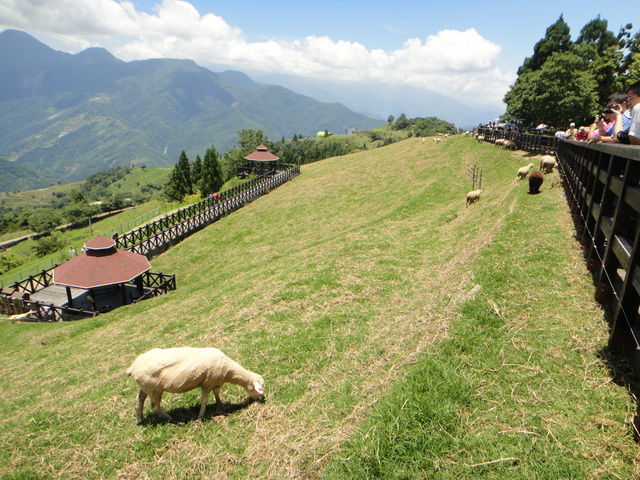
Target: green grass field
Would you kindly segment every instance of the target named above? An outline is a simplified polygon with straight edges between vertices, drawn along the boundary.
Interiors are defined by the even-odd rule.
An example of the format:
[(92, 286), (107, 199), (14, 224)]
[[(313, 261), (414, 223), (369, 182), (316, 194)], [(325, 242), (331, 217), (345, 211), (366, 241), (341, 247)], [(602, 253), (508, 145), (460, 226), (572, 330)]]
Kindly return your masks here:
[[(3, 380), (0, 392), (0, 477), (4, 479), (243, 479), (248, 478), (373, 479), (577, 479), (632, 478), (640, 473), (638, 450), (631, 424), (635, 412), (634, 385), (624, 383), (627, 372), (607, 351), (607, 326), (603, 310), (593, 300), (594, 288), (573, 231), (557, 173), (547, 175), (539, 195), (527, 195), (527, 185), (514, 183), (516, 168), (537, 160), (457, 136), (437, 144), (413, 138), (389, 146), (305, 165), (298, 177), (194, 235), (151, 261), (154, 271), (177, 274), (177, 291), (88, 320), (62, 324), (12, 323), (0, 319), (0, 353)], [(225, 413), (209, 407), (205, 420), (198, 421), (199, 390), (180, 395), (165, 394), (165, 406), (175, 423), (160, 422), (147, 407), (144, 425), (137, 425), (134, 416), (136, 384), (123, 373), (137, 355), (153, 347), (215, 346), (266, 379), (267, 403), (244, 405), (245, 391), (230, 384), (223, 389), (223, 398), (238, 407)], [(465, 208), (465, 193), (473, 188), (468, 171), (475, 166), (483, 170), (483, 193), (479, 202)]]

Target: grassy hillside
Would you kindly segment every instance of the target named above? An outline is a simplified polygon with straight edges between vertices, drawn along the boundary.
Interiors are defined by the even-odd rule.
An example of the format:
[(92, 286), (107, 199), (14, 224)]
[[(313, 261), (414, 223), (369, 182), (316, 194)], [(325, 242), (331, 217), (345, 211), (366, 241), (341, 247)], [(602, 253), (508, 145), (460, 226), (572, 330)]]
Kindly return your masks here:
[[(178, 291), (89, 320), (62, 324), (0, 324), (0, 356), (3, 360), (3, 387), (0, 391), (0, 458), (4, 478), (177, 478), (447, 478), (631, 478), (638, 473), (638, 453), (629, 422), (635, 406), (605, 350), (607, 332), (602, 310), (593, 302), (593, 287), (572, 232), (557, 174), (548, 175), (539, 195), (527, 195), (527, 186), (514, 184), (515, 170), (530, 159), (458, 136), (437, 144), (413, 138), (389, 146), (303, 166), (301, 176), (193, 236), (151, 261), (153, 270), (177, 274)], [(228, 384), (222, 394), (235, 407), (225, 414), (210, 406), (205, 421), (197, 421), (199, 391), (164, 397), (175, 424), (160, 423), (147, 409), (144, 425), (136, 425), (133, 410), (137, 388), (123, 372), (138, 354), (152, 347), (215, 346), (267, 379), (267, 403), (244, 405), (245, 391)], [(465, 209), (464, 197), (472, 185), (467, 172), (474, 164), (483, 170), (484, 194), (479, 202)]]

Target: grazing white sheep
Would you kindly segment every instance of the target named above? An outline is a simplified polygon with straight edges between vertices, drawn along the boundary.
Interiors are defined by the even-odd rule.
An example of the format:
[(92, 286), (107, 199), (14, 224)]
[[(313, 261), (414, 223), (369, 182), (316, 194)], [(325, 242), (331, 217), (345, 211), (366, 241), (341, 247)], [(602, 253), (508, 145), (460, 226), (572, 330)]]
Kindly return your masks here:
[(504, 139), (496, 139), (494, 143), (496, 147), (497, 146), (501, 146), (500, 147), (504, 146), (504, 143), (508, 140)]
[(527, 166), (522, 167), (517, 171), (516, 182), (518, 182), (526, 177), (530, 170), (534, 167), (534, 166), (533, 162)]
[(35, 312), (31, 310), (24, 313), (20, 314), (11, 315), (9, 318), (13, 324), (14, 323), (21, 322), (26, 320), (30, 316), (35, 314)]
[(479, 143), (483, 142), (485, 137), (483, 136), (485, 135), (478, 135), (476, 138)]
[(247, 370), (216, 348), (204, 348), (182, 347), (181, 348), (153, 349), (138, 356), (126, 373), (134, 379), (140, 386), (135, 412), (138, 422), (142, 422), (144, 402), (149, 395), (153, 411), (164, 419), (170, 420), (170, 416), (160, 405), (163, 392), (182, 393), (201, 387), (201, 407), (199, 413), (200, 419), (204, 416), (209, 395), (213, 390), (217, 407), (223, 404), (220, 394), (220, 389), (226, 382), (244, 387), (253, 399), (264, 400), (264, 379), (259, 375)]
[(550, 173), (554, 170), (552, 169), (557, 166), (557, 164), (556, 160), (553, 156), (549, 155), (544, 155), (541, 159), (540, 166), (540, 170), (545, 173)]
[(470, 204), (474, 203), (480, 199), (480, 196), (483, 190), (475, 190), (467, 193), (466, 200), (466, 207)]
[(442, 140), (442, 139), (438, 137), (434, 137), (433, 140), (433, 141), (437, 143), (437, 142), (441, 142)]
[(514, 142), (510, 140), (506, 140), (503, 144), (503, 146), (505, 149), (513, 151), (516, 150), (517, 146), (518, 145)]

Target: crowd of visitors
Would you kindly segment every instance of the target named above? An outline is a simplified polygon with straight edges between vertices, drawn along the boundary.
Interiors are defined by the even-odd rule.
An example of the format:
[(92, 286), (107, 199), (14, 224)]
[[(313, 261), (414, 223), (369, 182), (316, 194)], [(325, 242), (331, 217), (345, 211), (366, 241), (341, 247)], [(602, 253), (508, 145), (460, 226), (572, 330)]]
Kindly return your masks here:
[[(581, 126), (577, 128), (575, 123), (571, 122), (567, 131), (559, 131), (555, 133), (556, 137), (570, 140), (585, 141), (592, 143), (600, 142), (605, 143), (615, 143), (636, 146), (640, 146), (640, 97), (640, 81), (629, 85), (624, 92), (616, 92), (609, 96), (607, 103), (602, 112), (596, 115), (593, 123), (589, 126)], [(495, 121), (479, 127), (518, 132), (518, 125), (507, 123), (499, 123)], [(536, 129), (543, 134), (549, 127), (541, 123)]]
[[(607, 104), (601, 113), (596, 115), (594, 123), (590, 127), (585, 139), (590, 143), (602, 142), (603, 143), (616, 143), (634, 145), (640, 146), (640, 107), (634, 109), (640, 102), (640, 81), (628, 86), (625, 92), (618, 92), (609, 96)], [(578, 140), (577, 135), (574, 139)]]

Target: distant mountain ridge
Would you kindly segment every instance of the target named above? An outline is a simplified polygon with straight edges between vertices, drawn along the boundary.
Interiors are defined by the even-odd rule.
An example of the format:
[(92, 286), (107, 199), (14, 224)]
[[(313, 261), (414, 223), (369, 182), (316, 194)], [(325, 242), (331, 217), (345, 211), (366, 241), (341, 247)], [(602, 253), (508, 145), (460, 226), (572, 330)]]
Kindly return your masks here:
[[(159, 59), (123, 62), (103, 48), (91, 48), (74, 55), (54, 50), (25, 32), (7, 29), (0, 34), (0, 159), (11, 161), (19, 178), (29, 171), (38, 171), (40, 176), (29, 175), (20, 185), (31, 182), (36, 189), (44, 183), (80, 181), (96, 171), (133, 164), (152, 167), (176, 164), (182, 149), (193, 160), (213, 144), (221, 154), (236, 141), (238, 131), (244, 129), (262, 129), (270, 139), (290, 138), (296, 135), (312, 136), (318, 131), (341, 132), (344, 127), (368, 129), (385, 123), (351, 111), (341, 104), (320, 102), (282, 87), (255, 82), (242, 72), (229, 71), (216, 73), (199, 66), (191, 60)], [(1, 180), (0, 191), (8, 189)], [(5, 161), (1, 166), (4, 171), (8, 165)]]

